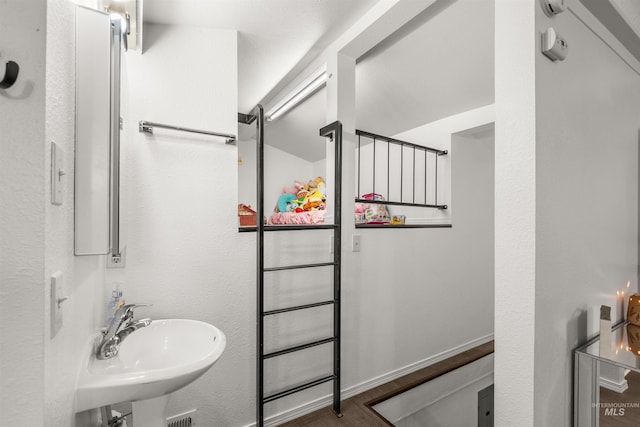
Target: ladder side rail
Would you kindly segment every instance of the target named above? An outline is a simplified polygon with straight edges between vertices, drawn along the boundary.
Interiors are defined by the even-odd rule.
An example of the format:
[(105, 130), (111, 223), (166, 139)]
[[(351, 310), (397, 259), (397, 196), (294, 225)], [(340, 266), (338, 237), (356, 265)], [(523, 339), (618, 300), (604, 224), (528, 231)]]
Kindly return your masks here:
[(261, 105), (257, 105), (252, 115), (256, 118), (256, 194), (257, 213), (256, 228), (257, 252), (256, 256), (257, 294), (256, 302), (257, 306), (256, 331), (256, 368), (257, 376), (256, 386), (257, 390), (256, 401), (256, 427), (263, 427), (264, 423), (264, 303), (264, 189), (264, 110)]

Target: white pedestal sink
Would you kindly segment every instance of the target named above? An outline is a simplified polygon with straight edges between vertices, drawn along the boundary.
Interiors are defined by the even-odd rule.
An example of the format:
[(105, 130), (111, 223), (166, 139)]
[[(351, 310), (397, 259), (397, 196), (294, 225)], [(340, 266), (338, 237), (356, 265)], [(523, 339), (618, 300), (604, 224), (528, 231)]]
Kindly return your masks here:
[(225, 349), (226, 337), (220, 330), (209, 324), (199, 321), (180, 319), (155, 320), (148, 326), (135, 331), (122, 342), (119, 353), (116, 357), (106, 360), (99, 360), (92, 355), (80, 375), (76, 395), (76, 408), (77, 412), (132, 400), (133, 406), (134, 427), (164, 427), (166, 423), (165, 409), (170, 394), (194, 381), (210, 368), (218, 359)]

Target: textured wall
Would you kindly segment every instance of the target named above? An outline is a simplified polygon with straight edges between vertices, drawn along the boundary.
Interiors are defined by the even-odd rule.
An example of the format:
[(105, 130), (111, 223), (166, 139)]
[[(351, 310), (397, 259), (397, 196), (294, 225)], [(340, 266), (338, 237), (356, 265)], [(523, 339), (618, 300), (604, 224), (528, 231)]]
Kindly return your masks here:
[(0, 281), (0, 302), (3, 308), (0, 312), (1, 337), (0, 342), (0, 411), (3, 425), (20, 425), (39, 426), (43, 424), (43, 389), (44, 365), (42, 348), (45, 329), (45, 321), (43, 309), (45, 290), (43, 285), (45, 250), (45, 159), (45, 70), (46, 0), (25, 1), (3, 0), (0, 4), (0, 62), (14, 60), (21, 66), (19, 79), (12, 88), (0, 91), (0, 145), (2, 152), (0, 159)]
[[(75, 4), (65, 0), (50, 0), (47, 4), (47, 14), (46, 137), (42, 145), (45, 155), (45, 205), (46, 243), (44, 284), (48, 285), (50, 274), (60, 270), (64, 276), (64, 289), (62, 295), (70, 297), (63, 305), (63, 327), (54, 338), (50, 339), (50, 310), (48, 286), (46, 286), (44, 310), (45, 315), (44, 342), (45, 366), (44, 389), (44, 412), (47, 426), (61, 427), (86, 425), (83, 418), (75, 419), (74, 401), (76, 379), (80, 365), (89, 355), (91, 342), (102, 325), (104, 308), (103, 290), (104, 282), (104, 256), (74, 257), (74, 160), (75, 106)], [(59, 206), (49, 204), (50, 174), (50, 144), (53, 140), (64, 152), (64, 167), (67, 174), (62, 178), (63, 192), (63, 204)]]
[(198, 422), (203, 425), (235, 426), (253, 421), (254, 293), (253, 256), (255, 235), (248, 233), (238, 234), (237, 205), (237, 149), (220, 139), (158, 129), (152, 137), (138, 133), (137, 122), (144, 120), (235, 134), (237, 130), (237, 37), (236, 31), (145, 25), (145, 54), (131, 51), (125, 56), (123, 91), (125, 129), (123, 143), (123, 154), (126, 172), (122, 182), (128, 194), (128, 208), (122, 211), (127, 220), (127, 267), (123, 270), (109, 270), (108, 290), (114, 280), (123, 280), (126, 302), (154, 303), (153, 307), (140, 311), (138, 315), (156, 318), (188, 318), (206, 321), (219, 327), (227, 336), (227, 349), (216, 365), (198, 381), (172, 396), (169, 406), (169, 416), (195, 407), (200, 410)]
[(495, 62), (496, 77), (495, 200), (495, 385), (495, 424), (502, 427), (521, 426), (532, 426), (534, 414), (533, 405), (535, 301), (535, 221), (536, 208), (535, 193), (535, 143), (535, 51), (536, 41), (534, 11), (540, 5), (528, 0), (496, 0), (495, 8), (496, 18), (496, 55)]
[(632, 290), (637, 289), (638, 148), (640, 121), (640, 76), (571, 12), (559, 15), (552, 21), (538, 9), (536, 18), (537, 32), (551, 25), (568, 40), (570, 50), (567, 59), (560, 63), (553, 63), (539, 53), (536, 57), (536, 196), (536, 243), (535, 402), (536, 426), (570, 426), (572, 365), (570, 356), (573, 348), (598, 332), (599, 306), (605, 304), (612, 306), (612, 320), (622, 320), (621, 301), (615, 292), (625, 290), (629, 280)]
[[(615, 296), (629, 281), (632, 290), (637, 289), (638, 221), (638, 132), (640, 112), (640, 77), (603, 40), (611, 38), (594, 22), (577, 2), (570, 2), (570, 10), (553, 18), (546, 17), (536, 2), (496, 1), (496, 341), (495, 402), (496, 426), (569, 426), (571, 422), (572, 349), (598, 331), (598, 309), (601, 304), (612, 305), (614, 319), (622, 319), (621, 300)], [(554, 63), (539, 53), (538, 34), (551, 25), (569, 42), (569, 53), (565, 61)]]

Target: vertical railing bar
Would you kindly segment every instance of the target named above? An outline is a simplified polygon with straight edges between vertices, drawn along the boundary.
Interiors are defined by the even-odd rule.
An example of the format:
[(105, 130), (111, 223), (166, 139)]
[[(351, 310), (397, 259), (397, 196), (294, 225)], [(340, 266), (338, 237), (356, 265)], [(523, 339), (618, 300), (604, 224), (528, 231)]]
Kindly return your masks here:
[(416, 148), (414, 145), (413, 150), (413, 168), (412, 173), (413, 171), (412, 182), (412, 203), (415, 203), (415, 188), (416, 184), (415, 179), (415, 167), (416, 163), (415, 160), (416, 152)]
[(429, 151), (425, 150), (425, 158), (424, 163), (425, 161), (424, 169), (425, 167), (424, 176), (424, 203), (427, 204), (427, 172), (428, 152)]
[(435, 158), (435, 191), (434, 204), (437, 205), (438, 203), (438, 199), (437, 195), (438, 189), (438, 156), (436, 153)]
[(361, 136), (362, 135), (358, 134), (358, 165), (357, 170), (358, 168), (357, 187), (357, 192), (356, 196), (358, 199), (361, 195), (360, 186), (361, 164)]
[(391, 145), (389, 141), (387, 141), (387, 199), (391, 201), (390, 192), (390, 145)]
[(400, 144), (401, 148), (401, 156), (400, 181), (400, 203), (404, 202), (403, 201), (403, 180), (404, 172), (403, 174), (404, 158), (404, 144)]
[[(374, 136), (373, 141), (373, 169), (372, 167), (373, 173), (372, 193), (375, 194), (375, 185), (376, 177), (375, 173), (376, 165), (376, 139)], [(371, 196), (374, 197), (375, 199), (375, 196)]]

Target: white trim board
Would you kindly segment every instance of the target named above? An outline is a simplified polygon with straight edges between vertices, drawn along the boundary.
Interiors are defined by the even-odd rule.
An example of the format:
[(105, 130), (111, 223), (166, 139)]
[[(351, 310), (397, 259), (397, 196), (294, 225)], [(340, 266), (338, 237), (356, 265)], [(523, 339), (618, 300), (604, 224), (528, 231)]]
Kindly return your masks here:
[[(489, 342), (494, 339), (494, 335), (490, 334), (470, 341), (466, 343), (389, 372), (354, 385), (341, 390), (341, 401), (391, 381), (459, 354), (478, 346)], [(332, 395), (326, 395), (326, 396), (316, 399), (307, 403), (279, 413), (266, 419), (264, 423), (265, 427), (272, 427), (297, 418), (330, 405), (332, 402)], [(243, 427), (255, 427), (257, 423), (251, 423)]]
[(600, 379), (600, 386), (615, 392), (617, 393), (621, 393), (625, 392), (628, 388), (628, 383), (626, 379), (620, 382), (616, 382), (602, 377)]
[(621, 60), (625, 63), (635, 72), (640, 76), (640, 63), (614, 35), (578, 0), (571, 0), (568, 4), (568, 10), (571, 13), (597, 36), (606, 45), (619, 56)]

